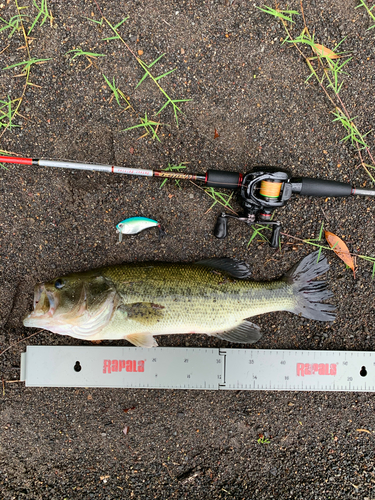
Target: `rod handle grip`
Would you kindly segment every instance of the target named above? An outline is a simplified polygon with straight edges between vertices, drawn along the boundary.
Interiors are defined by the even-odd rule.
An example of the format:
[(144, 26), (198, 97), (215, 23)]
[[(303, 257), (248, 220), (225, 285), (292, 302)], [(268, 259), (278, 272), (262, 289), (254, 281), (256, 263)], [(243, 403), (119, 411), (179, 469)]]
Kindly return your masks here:
[(208, 170), (206, 174), (206, 185), (209, 187), (223, 188), (234, 189), (238, 188), (240, 186), (241, 182), (242, 175), (240, 173), (223, 171), (215, 170)]
[(346, 183), (335, 181), (303, 177), (298, 179), (292, 178), (292, 188), (293, 192), (304, 196), (327, 197), (344, 197), (352, 195), (352, 186)]

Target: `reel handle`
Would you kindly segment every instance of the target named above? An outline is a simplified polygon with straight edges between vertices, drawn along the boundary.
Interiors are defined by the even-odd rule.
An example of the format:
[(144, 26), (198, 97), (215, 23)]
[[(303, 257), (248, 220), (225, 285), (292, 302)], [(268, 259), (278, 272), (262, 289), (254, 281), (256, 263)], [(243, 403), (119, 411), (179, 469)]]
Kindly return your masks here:
[(242, 217), (238, 217), (227, 214), (224, 212), (218, 216), (217, 221), (215, 225), (214, 232), (214, 236), (219, 239), (223, 239), (227, 237), (227, 230), (228, 218), (233, 218), (246, 223), (249, 225), (253, 222), (258, 222), (261, 224), (272, 225), (272, 229), (271, 238), (269, 243), (271, 248), (275, 248), (275, 249), (279, 247), (279, 243), (281, 228), (281, 223), (277, 221), (278, 222), (268, 221), (251, 221), (251, 222), (247, 219)]
[(278, 222), (273, 225), (273, 226), (270, 243), (270, 247), (275, 249), (279, 247), (280, 234), (281, 230), (281, 224)]
[(218, 216), (217, 221), (215, 225), (214, 232), (214, 236), (219, 239), (223, 239), (226, 238), (227, 234), (227, 221), (228, 223), (227, 217), (224, 215), (226, 214), (222, 214)]

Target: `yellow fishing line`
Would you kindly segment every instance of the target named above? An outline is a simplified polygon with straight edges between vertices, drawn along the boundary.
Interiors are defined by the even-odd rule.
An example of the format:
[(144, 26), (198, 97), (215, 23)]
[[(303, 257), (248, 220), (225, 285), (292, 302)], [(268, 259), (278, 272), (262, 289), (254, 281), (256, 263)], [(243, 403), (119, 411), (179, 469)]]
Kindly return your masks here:
[(278, 198), (280, 194), (282, 183), (276, 182), (272, 182), (263, 180), (261, 183), (260, 190), (260, 195), (270, 198)]

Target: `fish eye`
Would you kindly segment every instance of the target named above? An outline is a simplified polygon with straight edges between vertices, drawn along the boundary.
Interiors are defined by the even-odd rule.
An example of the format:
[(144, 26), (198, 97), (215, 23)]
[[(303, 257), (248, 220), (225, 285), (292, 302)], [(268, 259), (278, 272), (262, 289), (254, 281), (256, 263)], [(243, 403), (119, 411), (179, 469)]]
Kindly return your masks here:
[(120, 228), (124, 227), (123, 226), (123, 223), (119, 223), (118, 226)]
[(59, 280), (56, 280), (54, 286), (56, 287), (54, 288), (61, 289), (64, 285), (64, 284), (61, 279), (57, 279)]

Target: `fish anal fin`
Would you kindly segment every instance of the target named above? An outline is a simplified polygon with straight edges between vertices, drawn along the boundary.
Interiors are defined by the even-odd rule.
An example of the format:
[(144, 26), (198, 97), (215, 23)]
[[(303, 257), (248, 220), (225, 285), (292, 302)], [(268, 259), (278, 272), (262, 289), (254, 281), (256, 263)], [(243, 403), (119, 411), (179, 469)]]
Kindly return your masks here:
[(134, 333), (136, 334), (131, 334), (124, 337), (125, 339), (134, 345), (138, 347), (146, 348), (157, 347), (158, 345), (156, 341), (152, 335), (148, 333)]
[(227, 331), (215, 334), (213, 335), (219, 338), (230, 342), (237, 343), (248, 343), (248, 344), (257, 342), (261, 338), (262, 334), (258, 326), (246, 320), (239, 325)]
[(250, 277), (251, 273), (250, 269), (247, 263), (235, 259), (227, 258), (213, 258), (209, 259), (206, 259), (195, 263), (198, 265), (204, 266), (223, 272), (232, 277), (240, 279), (245, 279)]

